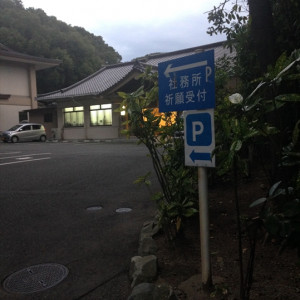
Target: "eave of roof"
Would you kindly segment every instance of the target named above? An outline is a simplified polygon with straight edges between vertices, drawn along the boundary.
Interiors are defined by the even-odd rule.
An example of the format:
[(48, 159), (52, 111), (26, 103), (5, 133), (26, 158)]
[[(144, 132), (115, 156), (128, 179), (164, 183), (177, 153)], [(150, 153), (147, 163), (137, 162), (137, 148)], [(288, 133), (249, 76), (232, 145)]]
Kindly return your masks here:
[(15, 62), (27, 64), (32, 65), (34, 65), (36, 70), (40, 70), (50, 68), (58, 65), (62, 63), (62, 61), (57, 59), (50, 59), (33, 56), (21, 53), (10, 49), (2, 44), (0, 44), (0, 60), (5, 61)]
[(126, 82), (126, 80), (132, 76), (133, 77), (138, 73), (142, 73), (143, 70), (139, 63), (135, 62), (130, 62), (126, 63), (122, 63), (103, 67), (99, 70), (91, 75), (76, 83), (66, 88), (56, 91), (44, 94), (38, 96), (38, 101), (45, 101), (57, 99), (80, 97), (93, 96), (99, 96), (103, 94), (107, 94), (123, 81)]

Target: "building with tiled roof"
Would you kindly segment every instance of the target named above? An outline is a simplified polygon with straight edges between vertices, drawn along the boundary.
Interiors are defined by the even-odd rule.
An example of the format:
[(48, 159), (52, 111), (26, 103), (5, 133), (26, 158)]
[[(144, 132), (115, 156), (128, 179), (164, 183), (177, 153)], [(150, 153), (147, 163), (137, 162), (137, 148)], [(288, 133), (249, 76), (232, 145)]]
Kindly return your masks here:
[(65, 99), (74, 97), (97, 96), (104, 94), (108, 94), (112, 92), (125, 84), (132, 75), (143, 72), (148, 65), (153, 68), (157, 68), (158, 64), (162, 62), (190, 55), (203, 51), (212, 50), (213, 48), (215, 55), (215, 61), (224, 56), (231, 56), (233, 55), (228, 48), (223, 48), (223, 42), (216, 43), (167, 53), (162, 53), (150, 54), (140, 58), (135, 59), (131, 62), (121, 63), (114, 65), (105, 66), (93, 74), (73, 85), (61, 90), (38, 96), (38, 101), (46, 103), (54, 99)]
[[(53, 119), (57, 120), (57, 124), (53, 124), (53, 133), (56, 139), (111, 139), (120, 137), (121, 127), (123, 117), (113, 110), (119, 107), (121, 100), (116, 92), (131, 92), (137, 89), (139, 85), (138, 75), (142, 73), (149, 65), (153, 70), (157, 69), (159, 63), (178, 58), (213, 49), (216, 61), (221, 57), (233, 55), (228, 48), (223, 48), (223, 42), (211, 44), (172, 52), (151, 54), (135, 59), (131, 62), (121, 63), (114, 65), (105, 66), (93, 74), (74, 84), (66, 88), (46, 94), (38, 95), (37, 101), (50, 109), (55, 107), (57, 115)], [(30, 121), (38, 121), (35, 119)]]
[(0, 132), (7, 129), (19, 122), (19, 119), (27, 119), (26, 113), (20, 116), (24, 110), (35, 109), (38, 107), (36, 99), (37, 95), (36, 82), (36, 71), (52, 67), (59, 65), (61, 61), (52, 59), (47, 59), (20, 53), (13, 50), (0, 43)]

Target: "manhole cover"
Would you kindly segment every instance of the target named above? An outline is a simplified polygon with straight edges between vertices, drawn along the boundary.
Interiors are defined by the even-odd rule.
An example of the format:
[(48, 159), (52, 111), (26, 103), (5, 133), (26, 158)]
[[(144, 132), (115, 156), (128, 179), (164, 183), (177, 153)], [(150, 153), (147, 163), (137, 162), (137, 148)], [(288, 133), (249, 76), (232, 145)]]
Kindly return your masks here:
[(118, 213), (127, 213), (132, 211), (132, 209), (130, 208), (119, 208), (115, 211)]
[(65, 266), (58, 264), (51, 263), (47, 264), (42, 264), (29, 267), (16, 272), (12, 274), (6, 278), (3, 284), (4, 289), (10, 292), (16, 293), (20, 293), (24, 294), (37, 292), (45, 290), (54, 286), (61, 282), (68, 274), (68, 270)]
[(102, 209), (102, 207), (100, 206), (91, 206), (93, 207), (89, 207), (85, 210), (90, 211), (98, 211)]

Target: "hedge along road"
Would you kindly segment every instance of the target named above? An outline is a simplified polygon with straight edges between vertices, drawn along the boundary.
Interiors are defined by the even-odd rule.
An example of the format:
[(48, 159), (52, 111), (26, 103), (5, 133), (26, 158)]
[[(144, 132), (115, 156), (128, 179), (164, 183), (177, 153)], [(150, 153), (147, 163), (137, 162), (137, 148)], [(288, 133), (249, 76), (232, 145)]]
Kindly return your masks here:
[[(144, 146), (131, 143), (100, 143), (28, 143), (8, 144), (0, 143), (0, 222), (1, 234), (0, 257), (0, 276), (2, 284), (9, 275), (34, 265), (53, 263), (65, 266), (69, 272), (67, 277), (54, 287), (37, 292), (27, 294), (8, 291), (1, 285), (0, 292), (0, 299), (127, 299), (130, 292), (130, 283), (128, 279), (128, 270), (131, 256), (137, 255), (139, 233), (143, 223), (154, 215), (155, 208), (148, 190), (145, 186), (137, 186), (133, 184), (135, 179), (152, 169), (152, 163)], [(132, 208), (130, 212), (116, 213), (118, 208)], [(153, 184), (153, 192), (158, 191), (158, 185)]]

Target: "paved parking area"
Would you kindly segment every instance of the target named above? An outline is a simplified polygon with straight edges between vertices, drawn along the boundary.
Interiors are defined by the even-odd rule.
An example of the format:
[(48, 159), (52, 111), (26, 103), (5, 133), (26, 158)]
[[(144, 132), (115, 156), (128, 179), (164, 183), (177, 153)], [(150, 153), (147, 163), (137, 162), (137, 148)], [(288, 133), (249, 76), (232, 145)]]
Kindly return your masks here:
[[(143, 222), (152, 217), (155, 209), (147, 189), (133, 184), (134, 179), (153, 169), (145, 147), (133, 144), (119, 143), (25, 143), (11, 144), (0, 143), (0, 222), (1, 234), (0, 257), (0, 277), (2, 284), (8, 276), (18, 271), (40, 264), (59, 264), (66, 267), (69, 273), (63, 281), (51, 288), (38, 292), (26, 294), (6, 291), (2, 285), (0, 289), (0, 299), (127, 299), (129, 292), (128, 270), (130, 258), (137, 254), (139, 232)], [(131, 208), (128, 212), (117, 213), (118, 208)], [(158, 190), (154, 180), (153, 191)]]

